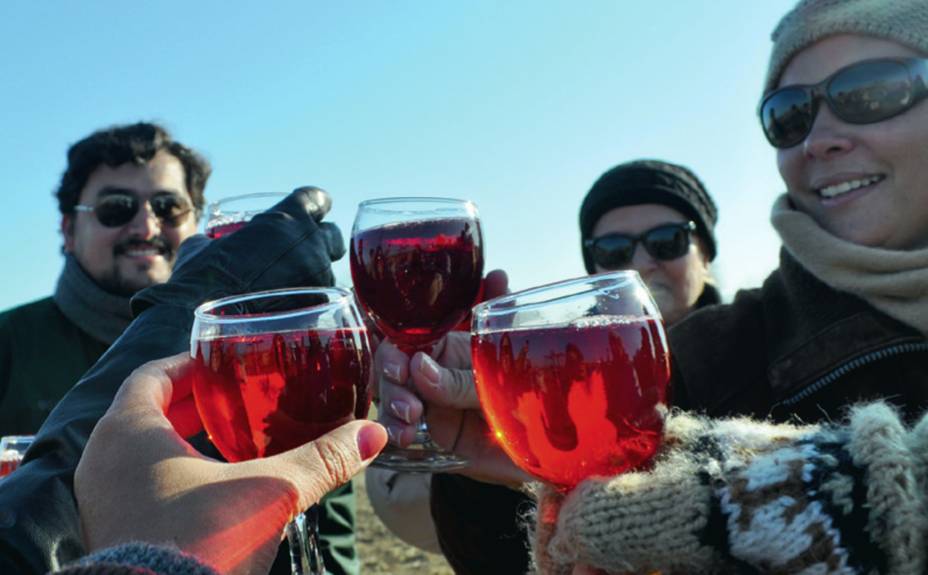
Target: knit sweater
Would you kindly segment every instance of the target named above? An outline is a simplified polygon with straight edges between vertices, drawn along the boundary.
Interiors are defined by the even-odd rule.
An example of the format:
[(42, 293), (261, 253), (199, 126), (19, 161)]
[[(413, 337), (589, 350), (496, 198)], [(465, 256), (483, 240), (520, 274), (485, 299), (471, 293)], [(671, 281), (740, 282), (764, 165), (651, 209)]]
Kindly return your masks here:
[(139, 542), (133, 542), (101, 550), (89, 555), (81, 560), (50, 575), (217, 575), (216, 571), (200, 562), (193, 556), (182, 552), (174, 547), (160, 546)]
[(585, 564), (611, 572), (722, 573), (749, 569), (762, 573), (858, 574), (862, 573), (918, 574), (925, 573), (928, 535), (928, 414), (911, 430), (906, 430), (893, 409), (880, 403), (854, 409), (847, 425), (796, 426), (771, 424), (743, 419), (713, 420), (678, 414), (668, 418), (664, 450), (650, 471), (586, 480), (565, 497), (546, 486), (538, 489), (539, 504), (533, 537), (535, 568), (542, 574), (568, 574), (574, 564)]

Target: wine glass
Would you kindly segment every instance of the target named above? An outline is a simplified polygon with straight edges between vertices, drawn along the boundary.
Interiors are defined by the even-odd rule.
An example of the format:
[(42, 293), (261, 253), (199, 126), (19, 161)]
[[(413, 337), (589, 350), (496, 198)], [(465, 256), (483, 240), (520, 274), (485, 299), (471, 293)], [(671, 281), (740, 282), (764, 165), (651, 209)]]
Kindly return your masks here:
[(238, 230), (254, 216), (264, 211), (269, 207), (285, 197), (284, 193), (269, 192), (265, 193), (255, 193), (232, 196), (210, 203), (207, 210), (207, 219), (205, 227), (205, 234), (212, 239), (217, 239)]
[(619, 271), (564, 281), (495, 298), (473, 308), (472, 355), (476, 386), (483, 413), (503, 450), (522, 469), (565, 492), (591, 475), (610, 476), (646, 465), (660, 447), (670, 374), (668, 347), (659, 310), (636, 271)]
[[(234, 462), (270, 456), (297, 447), (349, 421), (367, 416), (372, 394), (371, 356), (366, 329), (351, 292), (337, 288), (297, 288), (261, 292), (224, 298), (201, 305), (196, 310), (191, 339), (191, 355), (195, 361), (194, 398), (199, 415), (210, 438), (226, 460)], [(317, 505), (305, 517), (302, 513), (289, 523), (286, 531), (291, 551), (291, 565), (295, 574), (321, 574), (325, 572), (318, 544)]]
[[(442, 198), (385, 198), (364, 201), (359, 206), (352, 232), (350, 255), (350, 268), (356, 296), (361, 306), (381, 332), (408, 355), (418, 351), (429, 352), (435, 343), (464, 319), (478, 297), (483, 271), (483, 238), (476, 206), (470, 201)], [(443, 451), (431, 440), (423, 414), (415, 441), (404, 449), (389, 444), (372, 465), (396, 470), (425, 472), (457, 469), (467, 465), (463, 458)]]

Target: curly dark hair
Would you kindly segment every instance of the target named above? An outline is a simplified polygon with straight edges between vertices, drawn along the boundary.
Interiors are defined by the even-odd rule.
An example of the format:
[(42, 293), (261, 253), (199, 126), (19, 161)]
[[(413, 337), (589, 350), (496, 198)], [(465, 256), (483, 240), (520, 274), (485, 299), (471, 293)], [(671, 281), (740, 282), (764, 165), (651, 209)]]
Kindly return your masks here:
[(60, 211), (63, 215), (73, 214), (81, 193), (91, 173), (102, 164), (115, 168), (129, 162), (141, 165), (151, 160), (159, 151), (164, 150), (177, 158), (183, 166), (185, 173), (185, 183), (199, 218), (205, 204), (204, 189), (212, 169), (208, 161), (197, 152), (174, 140), (166, 129), (154, 123), (139, 122), (132, 124), (112, 126), (98, 131), (72, 145), (68, 151), (68, 165), (62, 176), (60, 184), (55, 193)]

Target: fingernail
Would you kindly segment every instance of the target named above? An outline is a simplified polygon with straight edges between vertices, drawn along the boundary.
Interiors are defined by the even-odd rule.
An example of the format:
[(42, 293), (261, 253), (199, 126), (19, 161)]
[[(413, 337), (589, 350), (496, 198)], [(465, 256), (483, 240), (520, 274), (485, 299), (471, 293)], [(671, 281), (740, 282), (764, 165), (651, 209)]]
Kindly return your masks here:
[(385, 444), (384, 435), (379, 425), (372, 424), (363, 426), (358, 433), (357, 438), (358, 447), (361, 459), (365, 461), (373, 457), (379, 453)]
[(401, 368), (399, 364), (391, 362), (386, 362), (383, 366), (383, 375), (387, 378), (395, 382), (402, 383), (400, 380)]
[(408, 423), (412, 423), (410, 415), (410, 405), (402, 401), (396, 400), (390, 402), (390, 409), (399, 417), (404, 421)]
[(399, 442), (399, 438), (401, 434), (401, 430), (395, 426), (386, 426), (385, 428), (387, 432), (390, 442), (396, 445), (400, 445)]
[(420, 372), (433, 387), (439, 387), (441, 379), (439, 367), (437, 363), (431, 358), (423, 354), (423, 358), (420, 364)]

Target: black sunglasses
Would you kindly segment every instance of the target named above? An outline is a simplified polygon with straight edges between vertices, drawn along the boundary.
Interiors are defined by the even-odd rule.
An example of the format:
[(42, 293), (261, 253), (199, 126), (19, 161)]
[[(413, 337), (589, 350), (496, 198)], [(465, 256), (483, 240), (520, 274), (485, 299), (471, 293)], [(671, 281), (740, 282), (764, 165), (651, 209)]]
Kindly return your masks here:
[(793, 85), (774, 90), (765, 96), (759, 107), (760, 120), (767, 140), (776, 148), (789, 148), (802, 142), (810, 132), (819, 108), (820, 101), (824, 100), (836, 117), (849, 124), (866, 124), (879, 122), (891, 118), (908, 110), (927, 96), (926, 79), (928, 75), (928, 60), (920, 58), (878, 59), (862, 61), (842, 68), (816, 85)]
[(612, 270), (627, 267), (633, 259), (636, 245), (640, 242), (653, 258), (665, 261), (676, 259), (686, 254), (689, 248), (691, 233), (696, 230), (695, 222), (662, 224), (639, 235), (611, 234), (584, 240), (584, 247), (590, 251), (593, 261), (603, 269)]
[[(114, 191), (101, 196), (94, 206), (77, 204), (74, 211), (93, 212), (102, 226), (113, 228), (123, 226), (130, 222), (136, 215), (140, 209), (141, 203), (137, 195), (129, 191)], [(179, 226), (183, 220), (193, 209), (190, 203), (183, 197), (170, 193), (161, 193), (153, 196), (147, 200), (157, 218), (166, 225), (173, 228)]]

